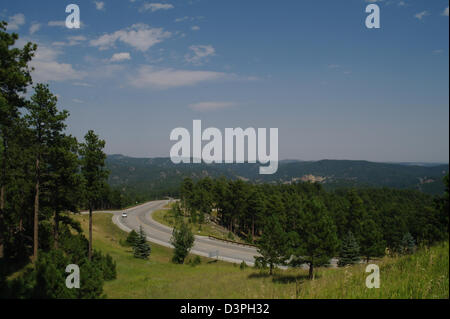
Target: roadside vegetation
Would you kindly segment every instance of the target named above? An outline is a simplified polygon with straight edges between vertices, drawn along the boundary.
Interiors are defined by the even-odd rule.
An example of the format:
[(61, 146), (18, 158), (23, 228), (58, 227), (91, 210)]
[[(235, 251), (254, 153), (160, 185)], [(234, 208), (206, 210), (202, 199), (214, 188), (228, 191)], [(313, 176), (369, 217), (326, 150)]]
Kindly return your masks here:
[(375, 258), (411, 253), (419, 246), (427, 247), (448, 240), (449, 210), (449, 178), (447, 174), (443, 179), (445, 187), (445, 194), (433, 196), (416, 191), (385, 188), (361, 188), (341, 189), (330, 192), (317, 183), (267, 184), (257, 184), (245, 182), (241, 180), (212, 179), (208, 177), (195, 181), (189, 178), (185, 179), (180, 190), (180, 201), (175, 204), (172, 210), (176, 216), (186, 218), (194, 225), (201, 225), (210, 220), (239, 237), (258, 246), (260, 255), (257, 262), (272, 269), (274, 265), (281, 264), (293, 266), (309, 265), (309, 278), (313, 279), (315, 275), (314, 269), (329, 264), (333, 257), (342, 257), (341, 267), (360, 258), (368, 262)]
[[(127, 234), (112, 223), (111, 214), (94, 214), (94, 246), (111, 255), (117, 264), (117, 279), (105, 282), (104, 291), (109, 298), (282, 298), (449, 298), (449, 242), (428, 248), (420, 248), (415, 254), (397, 257), (386, 257), (372, 261), (380, 266), (381, 289), (368, 289), (365, 285), (366, 272), (364, 263), (340, 268), (317, 268), (315, 280), (308, 280), (308, 269), (292, 269), (286, 270), (274, 269), (274, 274), (269, 277), (269, 270), (242, 266), (197, 256), (189, 255), (183, 264), (172, 263), (173, 250), (150, 242), (152, 253), (148, 260), (134, 258), (132, 248), (121, 244), (126, 242)], [(74, 218), (79, 221), (83, 229), (88, 230), (88, 216), (79, 215)]]
[[(188, 217), (183, 217), (182, 219), (190, 228), (195, 235), (206, 236), (210, 236), (221, 239), (226, 240), (233, 241), (241, 243), (248, 243), (235, 234), (232, 233), (225, 228), (212, 222), (209, 220), (205, 220), (202, 224), (195, 222), (195, 223)], [(164, 209), (157, 210), (153, 213), (152, 218), (156, 221), (162, 224), (170, 227), (174, 227), (177, 222), (177, 213), (173, 203), (166, 205)], [(210, 216), (215, 216), (214, 212), (212, 212)]]

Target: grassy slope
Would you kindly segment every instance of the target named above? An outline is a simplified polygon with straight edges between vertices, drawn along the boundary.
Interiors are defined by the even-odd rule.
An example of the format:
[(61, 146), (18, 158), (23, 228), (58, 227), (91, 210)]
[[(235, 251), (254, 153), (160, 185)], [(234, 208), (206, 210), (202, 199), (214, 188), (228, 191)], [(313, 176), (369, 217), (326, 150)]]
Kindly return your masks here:
[[(397, 259), (385, 258), (380, 261), (381, 289), (366, 289), (365, 284), (365, 266), (361, 265), (340, 269), (319, 269), (317, 279), (312, 282), (306, 279), (307, 272), (303, 270), (278, 271), (274, 277), (269, 277), (264, 273), (251, 268), (240, 270), (238, 266), (220, 261), (208, 263), (208, 259), (202, 257), (202, 264), (195, 267), (187, 265), (175, 265), (170, 262), (172, 250), (152, 243), (152, 253), (148, 261), (139, 260), (132, 257), (131, 249), (120, 245), (118, 241), (126, 239), (126, 234), (112, 223), (110, 214), (94, 214), (94, 247), (112, 255), (117, 264), (118, 279), (105, 283), (105, 291), (109, 298), (296, 298), (296, 277), (299, 283), (298, 298), (449, 298), (449, 243), (427, 250), (421, 251), (415, 255)], [(75, 216), (82, 224), (83, 229), (87, 231), (88, 216)]]
[[(197, 223), (190, 223), (188, 218), (184, 218), (185, 222), (189, 224), (194, 234), (204, 236), (212, 236), (223, 239), (236, 241), (237, 242), (245, 243), (245, 241), (233, 234), (232, 238), (228, 237), (230, 232), (224, 228), (211, 223), (205, 223), (201, 225)], [(171, 227), (175, 226), (175, 219), (172, 215), (170, 209), (162, 209), (154, 212), (153, 215), (153, 219), (162, 224)]]

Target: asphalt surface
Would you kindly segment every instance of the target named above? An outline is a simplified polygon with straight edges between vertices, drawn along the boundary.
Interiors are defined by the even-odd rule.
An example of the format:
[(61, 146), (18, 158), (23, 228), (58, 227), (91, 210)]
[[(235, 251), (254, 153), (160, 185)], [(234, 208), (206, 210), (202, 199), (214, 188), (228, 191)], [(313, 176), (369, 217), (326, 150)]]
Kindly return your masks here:
[[(133, 229), (138, 231), (141, 225), (147, 236), (147, 240), (168, 247), (173, 247), (170, 243), (172, 232), (172, 228), (161, 224), (152, 219), (152, 215), (155, 211), (164, 207), (170, 200), (161, 200), (146, 203), (123, 211), (109, 212), (113, 214), (113, 222), (120, 228), (125, 231), (129, 232)], [(202, 236), (196, 235), (194, 246), (191, 250), (191, 253), (198, 255), (235, 263), (240, 263), (244, 260), (246, 264), (254, 266), (254, 257), (259, 255), (255, 247), (230, 243)], [(123, 212), (127, 212), (127, 217), (122, 217)]]

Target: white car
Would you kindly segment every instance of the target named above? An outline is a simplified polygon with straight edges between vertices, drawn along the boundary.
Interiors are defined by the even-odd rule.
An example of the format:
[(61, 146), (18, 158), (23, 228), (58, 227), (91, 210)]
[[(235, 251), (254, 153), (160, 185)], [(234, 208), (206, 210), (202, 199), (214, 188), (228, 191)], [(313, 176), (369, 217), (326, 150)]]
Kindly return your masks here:
[(122, 213), (122, 218), (126, 218), (127, 217), (127, 213), (125, 212)]

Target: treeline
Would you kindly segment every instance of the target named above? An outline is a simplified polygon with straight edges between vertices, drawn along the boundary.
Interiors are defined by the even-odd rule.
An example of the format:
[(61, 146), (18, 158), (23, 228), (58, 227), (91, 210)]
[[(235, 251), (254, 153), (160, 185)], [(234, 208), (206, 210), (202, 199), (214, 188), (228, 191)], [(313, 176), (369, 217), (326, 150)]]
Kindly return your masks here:
[(323, 264), (339, 254), (343, 242), (349, 235), (355, 239), (359, 247), (360, 255), (367, 259), (382, 256), (386, 253), (397, 253), (403, 251), (405, 238), (411, 236), (417, 245), (430, 245), (439, 241), (448, 240), (448, 174), (444, 180), (446, 187), (445, 195), (435, 197), (416, 191), (384, 188), (342, 189), (331, 192), (325, 191), (321, 185), (316, 183), (304, 183), (272, 185), (268, 184), (253, 184), (238, 180), (234, 181), (223, 178), (214, 180), (207, 178), (194, 182), (187, 177), (180, 188), (182, 208), (192, 221), (201, 223), (205, 221), (206, 216), (248, 241), (257, 243), (263, 256), (262, 262), (272, 266), (285, 263), (298, 264), (306, 263), (310, 265), (311, 273), (314, 266)]
[[(76, 138), (66, 133), (66, 121), (70, 113), (57, 107), (57, 98), (45, 83), (34, 84), (32, 95), (26, 91), (33, 85), (31, 74), (32, 69), (29, 65), (37, 49), (36, 44), (28, 43), (21, 48), (17, 47), (18, 34), (6, 32), (7, 22), (0, 22), (0, 288), (6, 296), (16, 292), (22, 297), (55, 297), (55, 293), (61, 292), (60, 297), (92, 297), (101, 295), (102, 280), (114, 278), (115, 266), (110, 257), (92, 250), (92, 210), (96, 208), (107, 208), (124, 205), (123, 197), (107, 186), (108, 172), (105, 168), (104, 142), (91, 130), (86, 134), (83, 142), (79, 143)], [(76, 293), (67, 291), (64, 280), (66, 263), (75, 263), (86, 269), (95, 269), (81, 277), (88, 291), (81, 289)], [(70, 217), (69, 212), (78, 212), (83, 208), (89, 209), (89, 241), (84, 237), (79, 226)], [(4, 277), (29, 262), (30, 256), (34, 267), (25, 276), (11, 284)]]

